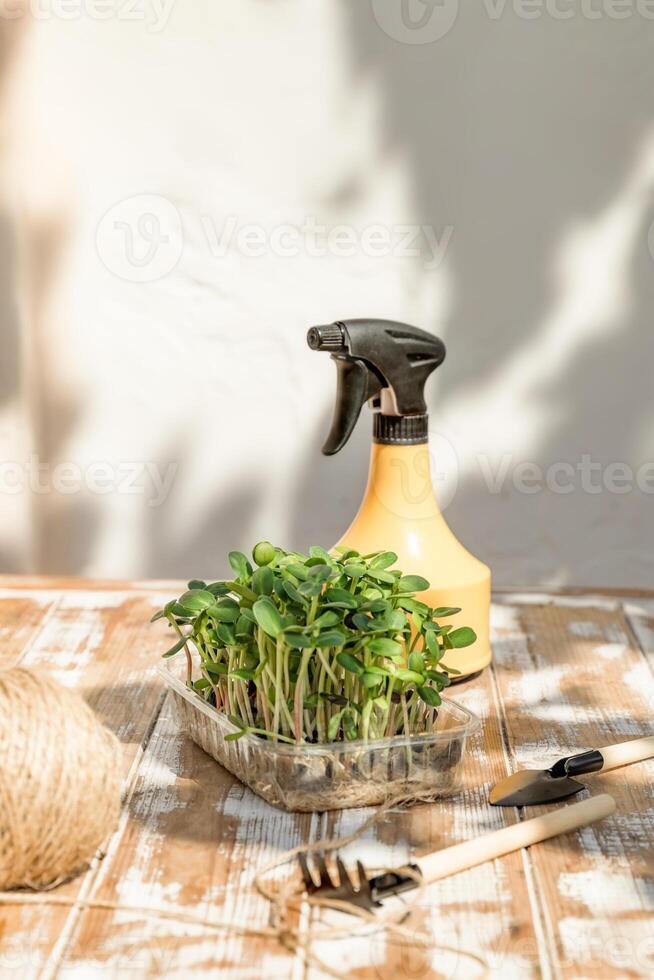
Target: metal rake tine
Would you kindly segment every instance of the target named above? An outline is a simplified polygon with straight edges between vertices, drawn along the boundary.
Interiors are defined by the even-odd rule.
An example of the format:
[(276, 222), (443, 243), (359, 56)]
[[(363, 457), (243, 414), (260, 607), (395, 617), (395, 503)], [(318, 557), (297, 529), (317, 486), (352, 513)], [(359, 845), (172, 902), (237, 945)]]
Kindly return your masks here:
[(347, 868), (340, 857), (337, 857), (336, 862), (339, 874), (339, 878), (340, 888), (346, 890), (350, 893), (354, 893), (356, 889), (354, 883), (350, 877)]
[(359, 887), (358, 891), (360, 898), (365, 900), (367, 904), (371, 907), (381, 904), (373, 898), (372, 892), (371, 881), (368, 877), (364, 866), (360, 860), (357, 863), (357, 871), (359, 878)]
[(307, 892), (311, 893), (316, 890), (316, 885), (310, 870), (306, 855), (304, 852), (298, 853), (298, 862), (300, 866), (303, 880)]
[(326, 888), (333, 889), (337, 886), (333, 882), (326, 864), (324, 854), (323, 852), (316, 852), (315, 859), (319, 874), (319, 888), (323, 889)]

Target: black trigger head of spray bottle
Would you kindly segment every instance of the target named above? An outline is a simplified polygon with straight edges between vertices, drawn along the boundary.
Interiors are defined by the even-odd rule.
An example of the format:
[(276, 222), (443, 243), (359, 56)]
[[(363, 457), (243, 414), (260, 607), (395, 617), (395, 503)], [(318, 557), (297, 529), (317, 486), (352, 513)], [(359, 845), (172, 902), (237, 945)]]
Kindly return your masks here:
[(428, 377), (444, 360), (446, 351), (442, 340), (426, 331), (400, 322), (376, 319), (355, 319), (309, 328), (306, 341), (311, 349), (330, 353), (337, 367), (337, 392), (331, 429), (322, 451), (327, 455), (335, 454), (345, 445), (355, 426), (364, 402), (369, 401), (375, 413), (375, 440), (387, 443), (409, 443), (425, 442), (427, 437), (427, 409), (424, 397), (424, 387)]

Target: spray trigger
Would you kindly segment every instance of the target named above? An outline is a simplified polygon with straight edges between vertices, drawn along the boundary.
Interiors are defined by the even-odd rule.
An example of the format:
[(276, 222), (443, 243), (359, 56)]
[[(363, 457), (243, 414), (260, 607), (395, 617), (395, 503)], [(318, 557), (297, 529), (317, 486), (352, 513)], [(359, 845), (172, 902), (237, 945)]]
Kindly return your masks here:
[(380, 392), (383, 383), (364, 361), (337, 355), (331, 355), (337, 367), (337, 391), (331, 428), (322, 449), (323, 455), (333, 455), (343, 447), (352, 433), (364, 404)]
[(407, 324), (377, 319), (355, 319), (309, 328), (306, 341), (311, 349), (330, 353), (337, 368), (337, 393), (331, 429), (322, 451), (326, 455), (335, 454), (345, 445), (355, 426), (364, 403), (369, 402), (377, 420), (376, 425), (383, 441), (426, 441), (426, 405), (424, 397), (425, 382), (431, 373), (445, 359), (445, 346), (439, 338), (425, 331)]

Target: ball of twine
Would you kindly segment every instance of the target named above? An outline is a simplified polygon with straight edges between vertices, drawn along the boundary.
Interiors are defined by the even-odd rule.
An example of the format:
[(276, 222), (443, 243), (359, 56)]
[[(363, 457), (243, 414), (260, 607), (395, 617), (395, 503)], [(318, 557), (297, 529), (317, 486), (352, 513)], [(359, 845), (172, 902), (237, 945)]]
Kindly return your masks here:
[(68, 878), (86, 867), (100, 846), (115, 828), (120, 810), (121, 771), (118, 740), (99, 721), (91, 709), (77, 694), (62, 687), (44, 672), (20, 667), (0, 671), (0, 890), (22, 887), (43, 888)]

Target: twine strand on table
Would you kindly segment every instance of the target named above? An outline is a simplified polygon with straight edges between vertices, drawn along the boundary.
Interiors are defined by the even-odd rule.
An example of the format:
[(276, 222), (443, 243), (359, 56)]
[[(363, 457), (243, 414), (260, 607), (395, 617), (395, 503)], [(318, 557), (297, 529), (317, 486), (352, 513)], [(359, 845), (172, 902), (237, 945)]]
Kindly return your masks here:
[[(477, 953), (432, 940), (428, 934), (412, 927), (411, 922), (426, 884), (418, 878), (418, 887), (411, 901), (403, 903), (397, 911), (383, 915), (374, 913), (348, 902), (316, 896), (308, 896), (294, 875), (281, 887), (265, 880), (270, 873), (288, 862), (294, 862), (299, 854), (334, 850), (353, 843), (389, 811), (407, 801), (403, 797), (391, 799), (371, 813), (355, 831), (343, 836), (295, 846), (280, 855), (257, 873), (254, 880), (255, 889), (271, 904), (271, 926), (257, 926), (221, 921), (191, 914), (181, 909), (165, 909), (127, 904), (113, 900), (68, 898), (48, 893), (37, 894), (0, 892), (0, 905), (46, 905), (98, 911), (127, 912), (150, 918), (182, 922), (207, 929), (277, 941), (293, 955), (300, 955), (306, 963), (339, 980), (348, 980), (350, 974), (338, 971), (314, 952), (313, 947), (316, 942), (332, 941), (358, 935), (372, 924), (391, 938), (434, 953), (438, 951), (464, 957), (480, 967), (480, 977), (487, 977), (490, 971), (488, 963)], [(311, 921), (306, 929), (291, 923), (291, 916), (299, 915), (303, 902), (312, 907), (347, 912), (358, 920), (340, 926), (326, 925), (318, 930)], [(379, 873), (398, 869), (380, 867), (370, 870)], [(433, 798), (423, 797), (413, 803), (431, 802)]]

